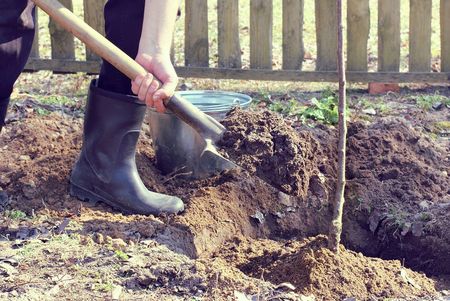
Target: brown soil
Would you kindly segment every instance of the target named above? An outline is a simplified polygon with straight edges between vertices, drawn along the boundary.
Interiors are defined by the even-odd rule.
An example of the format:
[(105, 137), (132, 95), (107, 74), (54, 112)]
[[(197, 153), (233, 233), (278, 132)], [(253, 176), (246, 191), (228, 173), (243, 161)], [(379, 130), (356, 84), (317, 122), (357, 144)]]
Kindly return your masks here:
[(228, 131), (224, 135), (221, 144), (236, 163), (284, 192), (295, 196), (306, 197), (311, 176), (317, 174), (317, 153), (319, 145), (309, 132), (296, 132), (289, 126), (281, 116), (268, 111), (256, 112), (243, 111), (239, 109), (233, 109), (223, 122)]
[[(349, 127), (348, 150), (348, 162), (347, 209), (346, 226), (349, 230), (346, 234), (347, 246), (373, 256), (380, 256), (384, 258), (406, 258), (408, 265), (432, 273), (450, 273), (450, 236), (446, 233), (450, 226), (449, 218), (450, 212), (450, 145), (439, 147), (436, 142), (425, 137), (401, 120), (387, 120), (366, 126), (358, 122)], [(362, 240), (349, 229), (359, 229), (359, 234), (366, 231), (373, 235), (371, 239)], [(372, 236), (363, 234), (366, 238)]]
[(422, 275), (403, 267), (399, 261), (386, 261), (376, 258), (365, 257), (360, 253), (349, 251), (341, 246), (339, 255), (336, 255), (326, 248), (327, 240), (324, 235), (297, 241), (292, 241), (281, 243), (269, 240), (253, 241), (241, 241), (238, 245), (238, 252), (225, 248), (223, 253), (230, 263), (234, 264), (247, 274), (276, 284), (287, 283), (293, 284), (298, 292), (307, 295), (311, 294), (322, 300), (341, 300), (352, 297), (360, 300), (390, 298), (399, 298), (430, 297), (436, 293), (433, 281)]
[[(240, 242), (248, 239), (258, 255), (266, 248), (258, 239), (283, 239), (302, 238), (327, 232), (330, 215), (330, 206), (335, 168), (333, 150), (330, 141), (336, 141), (326, 128), (296, 130), (284, 122), (275, 113), (234, 111), (225, 122), (229, 130), (224, 145), (231, 157), (245, 168), (241, 171), (233, 171), (205, 180), (190, 181), (183, 179), (163, 177), (154, 167), (154, 155), (148, 135), (143, 134), (139, 143), (137, 159), (140, 173), (147, 187), (156, 191), (180, 196), (187, 204), (186, 212), (178, 216), (149, 217), (132, 215), (125, 216), (102, 204), (82, 203), (68, 195), (68, 175), (81, 146), (81, 120), (54, 113), (48, 116), (33, 115), (9, 125), (7, 131), (0, 136), (0, 187), (8, 193), (11, 202), (8, 208), (20, 209), (31, 215), (59, 218), (66, 217), (81, 224), (80, 235), (100, 234), (135, 242), (150, 238), (177, 252), (208, 262), (214, 257), (227, 259), (228, 263), (255, 277), (261, 272), (261, 265), (269, 267), (265, 278), (276, 283), (281, 279), (276, 267), (283, 266), (278, 256), (267, 256), (259, 262), (248, 250), (240, 247)], [(422, 262), (429, 259), (436, 266), (448, 263), (445, 229), (448, 218), (438, 219), (448, 215), (448, 206), (436, 213), (448, 196), (449, 178), (443, 172), (448, 171), (449, 163), (432, 145), (421, 146), (422, 138), (412, 138), (414, 131), (403, 125), (391, 126), (382, 123), (374, 126), (354, 125), (350, 127), (349, 148), (350, 178), (344, 235), (346, 243), (351, 247), (369, 252), (371, 243), (375, 250), (381, 251), (386, 238), (375, 235), (391, 235), (386, 250), (394, 250), (394, 234), (403, 233), (402, 241), (411, 236), (421, 248), (426, 240), (433, 240), (432, 248), (443, 247), (434, 253), (429, 250), (423, 252)], [(292, 281), (301, 293), (314, 293), (318, 296), (353, 296), (365, 299), (374, 294), (378, 296), (406, 296), (410, 298), (433, 293), (433, 289), (424, 277), (411, 271), (406, 272), (421, 289), (410, 283), (404, 284), (404, 276), (399, 274), (399, 263), (368, 259), (363, 256), (343, 250), (340, 257), (334, 257), (321, 248), (321, 239), (290, 243), (299, 247), (284, 257), (291, 264), (299, 262), (308, 263), (308, 269), (284, 270), (293, 277), (282, 281)], [(391, 212), (393, 207), (406, 216), (411, 224), (409, 231), (396, 230), (381, 222), (389, 220), (385, 215)], [(409, 197), (409, 191), (417, 191), (429, 204), (429, 209), (418, 211), (418, 203), (395, 192), (402, 188)], [(283, 253), (288, 246), (271, 241), (272, 245), (269, 253)], [(20, 231), (5, 224), (0, 227), (0, 232), (13, 236)], [(421, 236), (413, 235), (417, 230), (413, 218), (418, 214), (423, 224)], [(332, 264), (344, 272), (338, 277), (327, 271)], [(432, 174), (435, 178), (429, 184), (431, 188), (421, 187)], [(375, 211), (380, 217), (372, 234)], [(312, 254), (320, 259), (315, 266), (311, 266)], [(313, 279), (310, 284), (296, 281), (305, 277)], [(363, 283), (347, 284), (357, 279), (365, 279), (367, 283)], [(371, 270), (352, 268), (352, 262), (355, 267), (372, 266)], [(433, 214), (424, 222), (423, 212)], [(228, 252), (219, 252), (226, 243)], [(379, 155), (390, 163), (378, 161)], [(245, 260), (253, 267), (245, 266)]]

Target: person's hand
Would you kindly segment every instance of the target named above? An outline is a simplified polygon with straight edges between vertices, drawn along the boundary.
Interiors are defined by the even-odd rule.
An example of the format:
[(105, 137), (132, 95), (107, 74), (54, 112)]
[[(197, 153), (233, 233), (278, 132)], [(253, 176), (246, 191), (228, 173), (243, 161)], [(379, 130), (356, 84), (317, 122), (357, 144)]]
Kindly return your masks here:
[[(145, 76), (139, 76), (134, 80), (132, 82), (132, 92), (137, 95), (140, 100), (144, 102), (149, 106), (154, 108), (161, 113), (165, 112), (164, 100), (170, 98), (174, 93), (178, 82), (178, 78), (173, 65), (170, 60), (170, 56), (162, 55), (150, 55), (141, 53), (136, 56), (136, 61), (146, 69), (149, 73)], [(151, 74), (158, 78), (162, 83), (161, 87)]]

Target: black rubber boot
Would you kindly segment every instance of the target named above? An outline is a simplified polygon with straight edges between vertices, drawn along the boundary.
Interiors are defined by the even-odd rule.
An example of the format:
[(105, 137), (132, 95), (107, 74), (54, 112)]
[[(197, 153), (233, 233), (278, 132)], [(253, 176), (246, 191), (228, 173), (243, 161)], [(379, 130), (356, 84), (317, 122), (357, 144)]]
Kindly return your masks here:
[(108, 204), (126, 213), (143, 214), (178, 213), (184, 210), (184, 204), (180, 198), (157, 193), (147, 190), (137, 171), (135, 160), (136, 145), (147, 107), (134, 97), (115, 93), (98, 88), (94, 80), (90, 87), (84, 123), (84, 138), (82, 150), (79, 158), (73, 169), (70, 180), (70, 194), (83, 200), (100, 201)]
[(9, 102), (9, 98), (7, 99), (0, 99), (0, 134), (2, 130), (2, 129), (5, 125), (5, 120), (7, 112)]

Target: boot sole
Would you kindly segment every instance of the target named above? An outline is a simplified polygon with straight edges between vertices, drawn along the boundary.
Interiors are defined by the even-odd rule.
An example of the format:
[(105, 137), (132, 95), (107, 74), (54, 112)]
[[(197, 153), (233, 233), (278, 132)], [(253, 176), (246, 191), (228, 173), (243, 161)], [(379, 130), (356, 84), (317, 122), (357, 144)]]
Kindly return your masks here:
[(70, 192), (69, 190), (70, 195), (79, 199), (82, 201), (87, 202), (91, 201), (92, 202), (99, 202), (104, 203), (114, 208), (115, 209), (127, 214), (134, 214), (129, 210), (124, 208), (112, 202), (93, 192), (89, 190), (80, 187), (72, 183), (70, 185)]

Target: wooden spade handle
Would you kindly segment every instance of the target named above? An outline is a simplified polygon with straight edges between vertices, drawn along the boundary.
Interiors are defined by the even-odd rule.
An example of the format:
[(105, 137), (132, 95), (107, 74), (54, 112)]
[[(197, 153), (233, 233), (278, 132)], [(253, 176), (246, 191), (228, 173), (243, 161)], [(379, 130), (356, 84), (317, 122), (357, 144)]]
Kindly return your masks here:
[[(120, 49), (78, 17), (56, 0), (32, 0), (35, 4), (49, 15), (55, 22), (78, 38), (85, 44), (95, 53), (110, 63), (128, 77), (133, 80), (140, 75), (145, 75), (149, 72)], [(211, 139), (215, 141), (219, 140), (225, 129), (219, 122), (204, 113), (192, 104), (178, 95), (175, 95), (165, 102), (166, 107), (184, 121), (194, 128), (202, 137)]]

